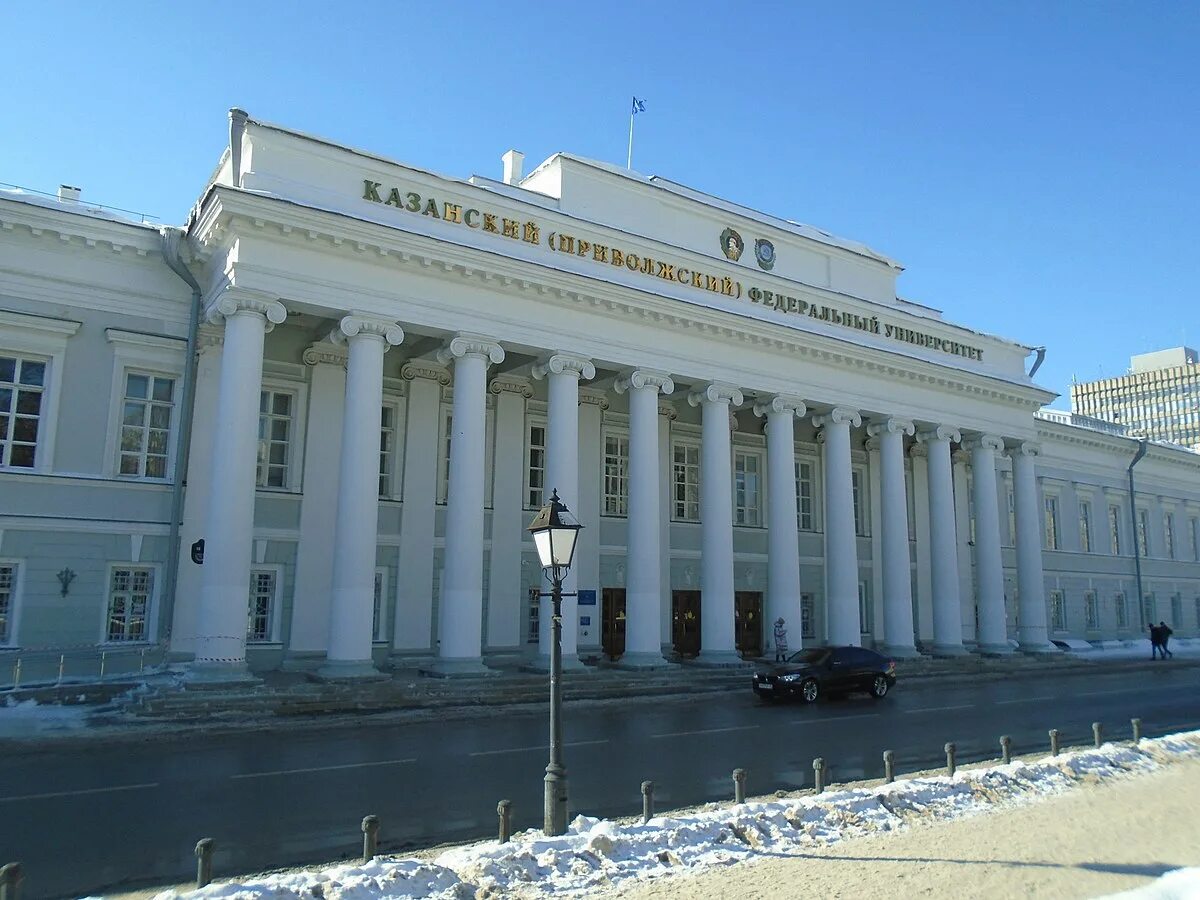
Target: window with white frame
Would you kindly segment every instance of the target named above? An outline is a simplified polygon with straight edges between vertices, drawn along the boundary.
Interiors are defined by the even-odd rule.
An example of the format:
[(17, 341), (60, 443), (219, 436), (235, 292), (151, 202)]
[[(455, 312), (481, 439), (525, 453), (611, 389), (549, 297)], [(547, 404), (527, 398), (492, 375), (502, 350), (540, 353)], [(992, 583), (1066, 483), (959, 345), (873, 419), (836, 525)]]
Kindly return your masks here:
[(1110, 543), (1113, 555), (1120, 555), (1121, 551), (1120, 532), (1120, 508), (1116, 505), (1109, 505), (1108, 510), (1110, 537)]
[(1067, 630), (1067, 623), (1065, 599), (1064, 592), (1060, 590), (1055, 590), (1050, 592), (1050, 609), (1051, 627), (1053, 631), (1059, 632), (1063, 632)]
[(1114, 594), (1114, 607), (1116, 618), (1116, 627), (1120, 630), (1128, 629), (1128, 608), (1126, 596), (1123, 592)]
[(379, 496), (387, 498), (393, 496), (398, 485), (395, 483), (397, 430), (397, 409), (386, 403), (381, 410), (380, 452), (379, 469)]
[(0, 645), (7, 645), (12, 643), (14, 639), (14, 617), (16, 601), (17, 579), (17, 563), (0, 563)]
[(127, 371), (122, 405), (119, 444), (118, 472), (120, 476), (165, 479), (168, 474), (168, 462), (174, 418), (175, 390), (176, 381), (174, 377)]
[(44, 360), (0, 352), (0, 468), (34, 468), (37, 461), (38, 444), (43, 411), (47, 364)]
[(1164, 516), (1164, 547), (1165, 557), (1169, 559), (1174, 559), (1174, 515), (1167, 512)]
[(801, 593), (801, 635), (802, 639), (815, 639), (815, 599), (813, 593)]
[(851, 473), (853, 514), (854, 518), (855, 534), (859, 536), (868, 536), (868, 519), (866, 503), (865, 474), (864, 470), (855, 467)]
[(1053, 496), (1044, 496), (1045, 550), (1059, 550), (1058, 511), (1058, 498)]
[(1139, 553), (1144, 558), (1148, 556), (1148, 511), (1140, 508), (1137, 512), (1138, 530), (1137, 537)]
[(800, 531), (815, 531), (814, 482), (814, 467), (812, 462), (796, 459), (795, 464), (796, 493), (797, 507), (797, 524)]
[(1172, 595), (1171, 600), (1171, 625), (1177, 628), (1182, 627), (1183, 612), (1182, 599), (1181, 594), (1177, 593)]
[(387, 640), (385, 632), (386, 628), (387, 575), (389, 571), (384, 567), (375, 569), (374, 579), (372, 629), (372, 637), (374, 642), (382, 642)]
[(700, 477), (700, 449), (699, 445), (677, 442), (672, 447), (673, 468), (672, 487), (672, 515), (674, 519), (685, 521), (699, 521), (700, 516), (699, 503)]
[(734, 523), (738, 525), (757, 526), (761, 524), (761, 491), (760, 487), (761, 455), (757, 453), (738, 450), (734, 454)]
[(1153, 623), (1157, 621), (1157, 607), (1156, 598), (1153, 593), (1145, 593), (1143, 596), (1143, 615), (1144, 621), (1148, 624)]
[(110, 572), (105, 639), (109, 642), (135, 642), (147, 640), (148, 618), (154, 583), (154, 570), (148, 567), (126, 566), (114, 566)]
[(870, 604), (869, 583), (866, 581), (860, 581), (858, 585), (858, 599), (860, 623), (860, 633), (864, 635), (871, 633), (872, 619), (872, 613)]
[(613, 516), (626, 516), (628, 511), (629, 435), (609, 432), (604, 435), (604, 483), (603, 506), (604, 515)]
[(1100, 617), (1099, 604), (1097, 594), (1093, 589), (1085, 592), (1084, 596), (1085, 604), (1085, 614), (1086, 628), (1089, 630), (1098, 630), (1100, 626)]
[(273, 621), (276, 602), (277, 574), (274, 569), (252, 569), (250, 575), (247, 634), (247, 643), (270, 642), (274, 640)]
[(526, 507), (532, 509), (540, 508), (544, 503), (544, 498), (546, 463), (546, 426), (544, 422), (530, 422), (527, 429), (527, 476)]
[(1080, 543), (1081, 551), (1086, 553), (1091, 552), (1091, 525), (1090, 502), (1086, 501), (1080, 501), (1079, 506), (1079, 521)]
[(296, 402), (294, 393), (278, 390), (267, 389), (260, 392), (260, 402), (256, 485), (261, 488), (287, 488), (289, 481), (289, 469)]

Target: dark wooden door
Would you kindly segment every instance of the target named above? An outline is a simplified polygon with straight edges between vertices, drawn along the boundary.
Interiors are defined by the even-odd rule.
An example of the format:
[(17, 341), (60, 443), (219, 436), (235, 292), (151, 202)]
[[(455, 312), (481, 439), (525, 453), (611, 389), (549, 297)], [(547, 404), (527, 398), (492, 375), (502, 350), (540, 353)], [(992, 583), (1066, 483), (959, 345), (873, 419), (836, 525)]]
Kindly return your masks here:
[(672, 622), (672, 637), (674, 649), (684, 658), (692, 658), (698, 655), (700, 648), (700, 618), (701, 608), (699, 591), (687, 590), (677, 590), (672, 592), (673, 617)]
[(615, 661), (624, 654), (626, 645), (626, 591), (622, 588), (603, 588), (602, 593), (602, 650), (609, 659)]
[(735, 646), (742, 657), (748, 659), (761, 657), (763, 650), (763, 639), (762, 616), (763, 597), (762, 592), (739, 591), (735, 593)]

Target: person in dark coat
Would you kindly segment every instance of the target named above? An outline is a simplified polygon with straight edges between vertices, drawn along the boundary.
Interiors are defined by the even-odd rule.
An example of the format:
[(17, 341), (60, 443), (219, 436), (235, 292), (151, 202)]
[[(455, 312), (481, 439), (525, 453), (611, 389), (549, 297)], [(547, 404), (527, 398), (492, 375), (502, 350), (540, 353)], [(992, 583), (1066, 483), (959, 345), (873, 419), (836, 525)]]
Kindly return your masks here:
[(1168, 649), (1169, 637), (1173, 634), (1173, 630), (1161, 620), (1158, 627), (1159, 635), (1159, 643), (1160, 651), (1163, 655), (1163, 658), (1173, 657), (1173, 652)]
[(1161, 651), (1161, 639), (1159, 627), (1151, 623), (1149, 627), (1150, 638), (1152, 647), (1152, 659), (1158, 659)]

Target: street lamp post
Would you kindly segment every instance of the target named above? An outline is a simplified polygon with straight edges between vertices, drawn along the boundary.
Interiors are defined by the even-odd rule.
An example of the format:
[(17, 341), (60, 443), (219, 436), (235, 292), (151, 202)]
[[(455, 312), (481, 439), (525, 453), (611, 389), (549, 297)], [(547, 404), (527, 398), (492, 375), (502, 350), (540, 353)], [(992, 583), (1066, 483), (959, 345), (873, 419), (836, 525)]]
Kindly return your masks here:
[(550, 669), (550, 755), (545, 776), (544, 803), (544, 834), (558, 835), (566, 832), (567, 796), (567, 776), (562, 754), (561, 623), (562, 583), (571, 565), (578, 533), (582, 526), (559, 499), (555, 489), (547, 504), (540, 509), (528, 528), (533, 537), (543, 571), (551, 579), (552, 621), (552, 635)]

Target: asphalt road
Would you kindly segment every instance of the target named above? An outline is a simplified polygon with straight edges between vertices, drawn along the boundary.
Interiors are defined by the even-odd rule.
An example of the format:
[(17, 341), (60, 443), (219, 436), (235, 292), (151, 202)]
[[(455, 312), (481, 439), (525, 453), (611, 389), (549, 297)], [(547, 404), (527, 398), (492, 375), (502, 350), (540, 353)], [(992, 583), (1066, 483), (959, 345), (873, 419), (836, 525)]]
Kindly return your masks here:
[[(510, 713), (471, 720), (395, 724), (365, 723), (343, 728), (180, 737), (46, 749), (35, 754), (8, 754), (0, 771), (0, 861), (21, 860), (25, 869), (24, 898), (75, 896), (108, 888), (183, 881), (195, 874), (194, 844), (202, 836), (216, 839), (215, 872), (218, 876), (349, 856), (361, 847), (360, 819), (369, 812), (380, 817), (383, 850), (409, 849), (495, 834), (497, 800), (512, 799), (516, 828), (540, 826), (548, 725), (544, 715)], [(1130, 717), (1141, 716), (1146, 736), (1200, 726), (1200, 671), (1163, 664), (1157, 669), (1033, 678), (976, 685), (901, 684), (883, 701), (854, 697), (815, 704), (763, 704), (745, 692), (566, 706), (565, 736), (572, 811), (610, 817), (641, 812), (640, 781), (653, 780), (658, 811), (732, 797), (731, 769), (747, 768), (749, 795), (813, 785), (812, 759), (823, 755), (835, 782), (882, 775), (882, 750), (894, 750), (898, 774), (944, 763), (943, 743), (956, 741), (961, 762), (996, 757), (1000, 733), (1012, 735), (1014, 753), (1046, 749), (1048, 728), (1059, 728), (1064, 745), (1091, 743), (1091, 721), (1103, 721), (1111, 738), (1128, 738)]]

